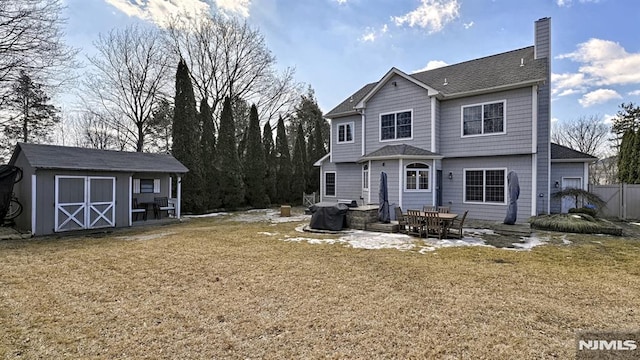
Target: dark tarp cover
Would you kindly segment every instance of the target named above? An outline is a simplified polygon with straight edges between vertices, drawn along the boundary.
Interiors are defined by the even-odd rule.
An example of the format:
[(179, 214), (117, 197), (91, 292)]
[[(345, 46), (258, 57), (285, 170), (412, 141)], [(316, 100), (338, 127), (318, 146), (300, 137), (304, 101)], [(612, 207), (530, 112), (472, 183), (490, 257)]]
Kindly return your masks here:
[(388, 197), (387, 179), (387, 175), (385, 172), (381, 172), (380, 175), (379, 196), (379, 200), (378, 219), (381, 223), (390, 223), (390, 215)]
[(346, 222), (346, 215), (349, 207), (345, 204), (339, 203), (328, 203), (322, 202), (312, 205), (309, 209), (312, 213), (310, 225), (311, 229), (316, 229), (337, 231), (342, 230)]
[(509, 203), (505, 219), (503, 223), (505, 224), (512, 225), (516, 223), (517, 217), (517, 201), (519, 197), (520, 190), (518, 178), (517, 173), (511, 170), (508, 174), (508, 185)]

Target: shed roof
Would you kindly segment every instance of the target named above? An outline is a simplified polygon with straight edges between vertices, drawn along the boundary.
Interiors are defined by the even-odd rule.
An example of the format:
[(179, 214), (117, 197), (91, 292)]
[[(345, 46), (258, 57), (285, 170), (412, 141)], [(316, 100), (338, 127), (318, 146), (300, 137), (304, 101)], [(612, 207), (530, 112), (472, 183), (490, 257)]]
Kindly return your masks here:
[[(412, 78), (438, 91), (441, 98), (454, 97), (490, 90), (499, 91), (500, 89), (544, 81), (546, 77), (548, 58), (534, 59), (534, 46), (523, 48), (434, 69), (411, 74)], [(327, 118), (332, 118), (355, 113), (354, 106), (360, 102), (379, 82), (375, 82), (365, 85), (326, 114)]]
[(578, 162), (593, 161), (597, 160), (597, 157), (578, 151), (569, 148), (555, 143), (551, 143), (551, 161), (570, 161), (572, 160)]
[(31, 167), (39, 169), (91, 170), (100, 171), (133, 172), (187, 173), (189, 170), (170, 154), (129, 152), (49, 145), (18, 143), (13, 153), (10, 164), (14, 164), (19, 154), (23, 154)]

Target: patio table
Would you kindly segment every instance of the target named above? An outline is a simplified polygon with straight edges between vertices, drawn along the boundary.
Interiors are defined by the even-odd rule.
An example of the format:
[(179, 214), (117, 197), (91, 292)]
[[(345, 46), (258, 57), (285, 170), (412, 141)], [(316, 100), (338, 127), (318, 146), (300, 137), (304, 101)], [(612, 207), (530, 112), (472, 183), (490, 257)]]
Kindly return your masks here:
[[(438, 218), (442, 220), (442, 229), (441, 229), (443, 234), (448, 234), (448, 229), (452, 223), (454, 219), (458, 217), (458, 214), (452, 213), (438, 213)], [(425, 222), (426, 222), (426, 212), (420, 212), (420, 216), (423, 217)]]

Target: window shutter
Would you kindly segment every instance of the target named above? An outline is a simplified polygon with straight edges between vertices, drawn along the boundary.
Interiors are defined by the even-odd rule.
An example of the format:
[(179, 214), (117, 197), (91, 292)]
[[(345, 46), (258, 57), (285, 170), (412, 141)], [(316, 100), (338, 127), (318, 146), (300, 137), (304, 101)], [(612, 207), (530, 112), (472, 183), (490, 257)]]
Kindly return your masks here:
[(160, 193), (160, 179), (154, 179), (154, 187), (153, 192), (156, 193)]
[(140, 193), (140, 179), (133, 179), (133, 193)]

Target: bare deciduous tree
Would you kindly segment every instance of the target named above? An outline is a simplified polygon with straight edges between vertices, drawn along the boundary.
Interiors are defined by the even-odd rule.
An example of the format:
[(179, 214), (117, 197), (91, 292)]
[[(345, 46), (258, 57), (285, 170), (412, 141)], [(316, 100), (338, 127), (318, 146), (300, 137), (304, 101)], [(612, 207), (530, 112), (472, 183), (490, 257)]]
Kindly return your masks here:
[(74, 57), (78, 51), (64, 45), (62, 27), (66, 21), (61, 17), (62, 6), (60, 0), (0, 0), (0, 106), (5, 98), (7, 88), (6, 83), (14, 81), (18, 78), (21, 71), (25, 72), (41, 83), (47, 83), (51, 85), (58, 85), (67, 79), (68, 73), (64, 70), (75, 65)]
[(219, 114), (224, 98), (228, 96), (233, 100), (239, 99), (255, 104), (261, 112), (261, 120), (267, 121), (282, 113), (290, 110), (298, 96), (299, 86), (293, 80), (294, 69), (288, 68), (280, 75), (275, 69), (276, 59), (267, 48), (264, 38), (258, 30), (252, 28), (245, 22), (218, 14), (205, 14), (197, 19), (189, 19), (188, 17), (176, 18), (172, 21), (167, 30), (168, 43), (173, 52), (183, 58), (189, 67), (194, 87), (198, 98), (208, 100), (213, 114)]
[(603, 156), (611, 127), (604, 123), (602, 117), (598, 115), (591, 115), (589, 116), (582, 116), (572, 121), (555, 123), (552, 129), (552, 141), (556, 143), (587, 154), (598, 157)]
[(167, 55), (159, 34), (155, 29), (131, 26), (121, 30), (114, 30), (106, 35), (100, 35), (95, 45), (99, 54), (89, 59), (93, 69), (85, 80), (88, 107), (99, 105), (108, 115), (107, 120), (113, 130), (122, 132), (128, 146), (139, 152), (145, 150), (146, 138), (152, 131), (152, 119), (154, 110), (166, 96), (167, 88), (171, 78), (171, 57)]

